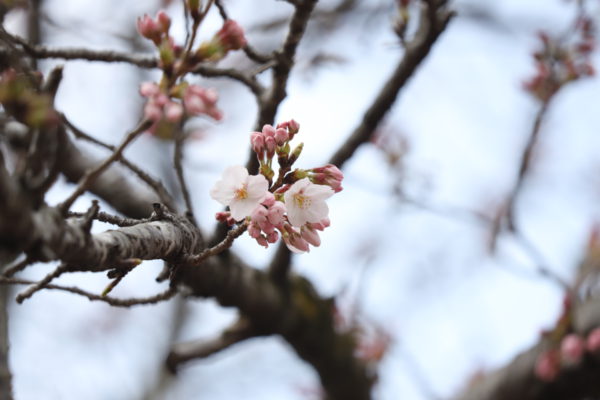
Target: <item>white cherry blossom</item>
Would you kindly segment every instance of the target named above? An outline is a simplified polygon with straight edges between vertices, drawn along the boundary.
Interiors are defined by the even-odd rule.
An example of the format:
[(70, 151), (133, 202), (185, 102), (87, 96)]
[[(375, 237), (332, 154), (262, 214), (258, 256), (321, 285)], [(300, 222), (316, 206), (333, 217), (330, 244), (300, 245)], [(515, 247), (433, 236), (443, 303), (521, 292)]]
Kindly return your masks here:
[(328, 217), (328, 207), (325, 200), (333, 195), (334, 191), (331, 187), (324, 185), (313, 184), (308, 178), (304, 178), (294, 183), (285, 193), (284, 198), (289, 222), (294, 226), (299, 227), (307, 223), (316, 223), (320, 222)]
[(241, 220), (250, 215), (254, 210), (265, 198), (268, 192), (268, 183), (266, 179), (263, 175), (250, 175), (245, 167), (237, 165), (229, 167), (224, 171), (221, 180), (217, 181), (210, 192), (211, 197), (224, 205), (229, 206), (232, 217), (237, 221)]

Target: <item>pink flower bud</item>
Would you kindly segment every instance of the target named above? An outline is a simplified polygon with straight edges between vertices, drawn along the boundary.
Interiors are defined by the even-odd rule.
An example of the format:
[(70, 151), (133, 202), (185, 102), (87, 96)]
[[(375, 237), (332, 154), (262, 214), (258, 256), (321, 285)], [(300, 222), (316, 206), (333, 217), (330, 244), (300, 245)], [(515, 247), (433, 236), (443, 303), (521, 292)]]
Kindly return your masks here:
[(161, 92), (157, 84), (153, 82), (142, 82), (140, 86), (140, 90), (139, 88), (140, 94), (144, 97), (152, 97), (157, 95)]
[(534, 369), (535, 375), (541, 380), (546, 382), (550, 382), (555, 379), (559, 372), (560, 362), (557, 350), (551, 350), (540, 354), (536, 362)]
[(310, 180), (317, 184), (321, 184), (329, 186), (337, 193), (343, 189), (341, 185), (343, 178), (343, 173), (335, 165), (331, 164), (327, 164), (326, 166), (312, 169), (313, 174)]
[(146, 14), (142, 17), (138, 17), (136, 25), (137, 25), (137, 29), (140, 34), (144, 37), (152, 40), (156, 42), (156, 40), (160, 40), (160, 36), (159, 27), (158, 23), (151, 18), (151, 17)]
[(166, 34), (167, 33), (169, 29), (171, 24), (171, 20), (169, 16), (167, 15), (165, 11), (161, 10), (157, 13), (157, 15), (156, 19), (161, 31)]
[(162, 107), (157, 104), (153, 101), (149, 100), (146, 104), (144, 108), (144, 114), (145, 118), (151, 121), (159, 121), (162, 117), (163, 113), (162, 112)]
[(599, 352), (600, 354), (600, 328), (596, 328), (590, 332), (587, 337), (586, 342), (586, 348), (589, 352), (598, 354)]
[(262, 246), (266, 248), (268, 248), (268, 243), (267, 239), (263, 236), (262, 235), (257, 238), (256, 239), (257, 243)]
[(316, 230), (311, 228), (306, 225), (304, 225), (301, 229), (301, 237), (309, 243), (315, 247), (318, 247), (321, 243), (321, 241), (317, 231)]
[(275, 130), (274, 136), (275, 142), (276, 140), (277, 145), (281, 146), (285, 144), (285, 143), (289, 138), (287, 131), (283, 129), (280, 128)]
[(267, 152), (267, 156), (268, 158), (272, 158), (274, 156), (276, 147), (276, 143), (274, 137), (270, 136), (269, 136), (265, 138), (265, 147)]
[(277, 128), (280, 128), (287, 129), (289, 134), (289, 140), (291, 140), (296, 133), (298, 133), (300, 127), (299, 123), (292, 119), (292, 120), (281, 123), (277, 125)]
[(267, 212), (266, 208), (262, 206), (257, 206), (251, 214), (250, 216), (252, 221), (259, 225), (259, 226), (267, 220)]
[(279, 237), (279, 233), (277, 231), (273, 231), (273, 232), (267, 234), (266, 237), (267, 241), (270, 243), (276, 243)]
[(251, 237), (255, 239), (259, 239), (257, 238), (261, 237), (261, 231), (259, 227), (256, 223), (254, 223), (254, 222), (250, 224), (248, 228), (248, 232)]
[(569, 334), (562, 339), (560, 347), (560, 354), (563, 361), (568, 364), (575, 364), (580, 362), (583, 356), (585, 349), (585, 342), (579, 335), (575, 334)]
[(253, 132), (250, 137), (250, 140), (253, 151), (261, 158), (265, 149), (264, 147), (265, 143), (263, 134), (260, 132)]
[(181, 104), (173, 102), (169, 102), (165, 107), (165, 115), (166, 119), (172, 122), (176, 123), (180, 121), (183, 115), (184, 111), (183, 107)]
[(225, 51), (242, 49), (247, 43), (245, 38), (243, 29), (239, 25), (236, 21), (228, 19), (224, 23), (221, 29), (217, 32), (216, 37)]
[(274, 196), (271, 192), (267, 192), (266, 196), (265, 194), (265, 199), (263, 200), (261, 204), (262, 204), (268, 208), (272, 206), (275, 202), (276, 201)]
[(228, 212), (217, 212), (215, 216), (216, 220), (220, 222), (226, 222), (229, 217), (230, 219), (230, 213)]
[(268, 217), (269, 222), (275, 226), (281, 225), (285, 220), (285, 214), (286, 210), (285, 205), (281, 202), (275, 202), (268, 210)]
[(272, 125), (267, 124), (263, 126), (262, 131), (262, 132), (265, 137), (274, 137), (275, 135), (276, 130), (275, 129)]
[(322, 231), (326, 228), (330, 226), (330, 222), (329, 218), (326, 218), (316, 223), (311, 223), (311, 227), (314, 229), (316, 229)]
[(218, 98), (217, 92), (212, 89), (205, 89), (195, 85), (191, 85), (184, 91), (183, 101), (186, 111), (193, 115), (205, 114), (211, 116), (214, 120), (219, 120), (223, 117), (221, 111), (216, 108), (216, 102)]
[(163, 106), (164, 106), (170, 101), (168, 96), (166, 94), (162, 93), (158, 93), (158, 94), (152, 97), (152, 100), (158, 105), (162, 107)]

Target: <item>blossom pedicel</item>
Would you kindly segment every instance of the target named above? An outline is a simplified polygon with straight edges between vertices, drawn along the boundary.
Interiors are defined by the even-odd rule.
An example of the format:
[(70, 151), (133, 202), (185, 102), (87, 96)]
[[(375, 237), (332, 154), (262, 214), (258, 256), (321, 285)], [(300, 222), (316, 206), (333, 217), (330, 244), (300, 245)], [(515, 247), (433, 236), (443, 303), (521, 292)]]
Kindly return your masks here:
[[(299, 130), (299, 124), (292, 120), (275, 126), (265, 125), (260, 132), (253, 132), (250, 136), (251, 146), (259, 161), (259, 175), (250, 175), (246, 168), (239, 166), (230, 167), (225, 170), (221, 178), (213, 187), (210, 192), (212, 198), (229, 207), (229, 211), (216, 213), (217, 220), (231, 225), (242, 220), (248, 221), (248, 234), (264, 247), (277, 242), (280, 236), (291, 251), (300, 253), (309, 251), (310, 246), (318, 247), (321, 242), (318, 231), (322, 231), (330, 225), (328, 214), (329, 210), (325, 200), (342, 190), (343, 173), (332, 164), (308, 170), (296, 169), (292, 171), (291, 167), (297, 159), (303, 147), (301, 142), (292, 152), (290, 142)], [(273, 167), (273, 159), (276, 154), (279, 167), (276, 181)]]

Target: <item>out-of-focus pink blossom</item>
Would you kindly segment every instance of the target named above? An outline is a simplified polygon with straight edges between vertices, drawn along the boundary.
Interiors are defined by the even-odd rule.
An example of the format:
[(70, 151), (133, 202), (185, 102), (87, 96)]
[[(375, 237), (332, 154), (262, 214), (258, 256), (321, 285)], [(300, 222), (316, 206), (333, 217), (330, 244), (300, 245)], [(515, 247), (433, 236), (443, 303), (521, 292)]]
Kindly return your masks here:
[(582, 337), (576, 334), (569, 334), (562, 339), (560, 347), (560, 351), (561, 359), (567, 364), (575, 364), (580, 362), (584, 354), (585, 350), (585, 342)]
[(164, 111), (165, 109), (165, 115), (166, 119), (172, 122), (176, 123), (180, 121), (183, 115), (184, 111), (183, 107), (180, 103), (170, 102), (165, 105)]
[(534, 373), (539, 379), (543, 381), (550, 382), (554, 380), (557, 376), (560, 370), (560, 358), (557, 350), (550, 350), (540, 354), (537, 359), (534, 369)]
[(140, 90), (139, 88), (140, 94), (144, 97), (153, 97), (159, 94), (160, 92), (159, 86), (154, 82), (142, 82), (140, 86)]
[(162, 106), (161, 106), (154, 101), (150, 100), (149, 100), (144, 107), (144, 114), (145, 118), (151, 121), (157, 122), (158, 121), (162, 118), (163, 114)]
[(600, 353), (600, 328), (596, 328), (590, 332), (587, 337), (586, 342), (586, 349), (591, 353)]
[(159, 26), (162, 32), (166, 34), (166, 32), (167, 34), (171, 24), (171, 20), (167, 13), (165, 11), (161, 10), (159, 11), (158, 11), (156, 19)]
[(212, 89), (205, 89), (196, 85), (191, 85), (184, 91), (183, 103), (187, 112), (193, 115), (197, 115), (204, 114), (209, 116), (216, 120), (222, 120), (222, 112), (215, 106), (218, 99), (218, 95), (216, 91)]
[(266, 238), (268, 243), (275, 243), (277, 242), (279, 238), (279, 233), (276, 231), (274, 231), (266, 235)]
[(156, 19), (152, 19), (149, 15), (145, 14), (141, 17), (138, 18), (136, 23), (138, 32), (144, 37), (153, 41), (157, 46), (160, 45), (163, 35), (167, 36), (171, 22), (170, 17), (162, 10), (157, 13)]
[(221, 29), (217, 32), (216, 37), (221, 45), (225, 50), (225, 51), (242, 49), (247, 43), (246, 38), (245, 40), (244, 32), (240, 25), (234, 20), (228, 19), (224, 23)]

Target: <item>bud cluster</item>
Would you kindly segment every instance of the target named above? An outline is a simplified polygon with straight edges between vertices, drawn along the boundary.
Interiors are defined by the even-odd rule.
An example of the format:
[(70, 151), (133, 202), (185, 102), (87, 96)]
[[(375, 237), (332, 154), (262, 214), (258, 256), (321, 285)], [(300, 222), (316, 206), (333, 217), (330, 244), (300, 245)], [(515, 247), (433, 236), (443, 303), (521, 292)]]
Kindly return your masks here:
[(589, 333), (586, 338), (574, 333), (565, 335), (560, 342), (558, 348), (553, 348), (543, 352), (538, 357), (534, 369), (535, 375), (541, 380), (548, 382), (554, 381), (560, 373), (562, 368), (570, 368), (581, 364), (586, 353), (595, 357), (600, 356), (600, 328), (596, 328)]
[[(323, 167), (306, 170), (297, 169), (291, 172), (291, 167), (297, 159), (303, 146), (301, 142), (292, 152), (289, 143), (299, 131), (299, 124), (292, 120), (275, 126), (265, 125), (260, 132), (251, 133), (250, 140), (253, 151), (257, 154), (260, 165), (259, 175), (251, 176), (245, 168), (240, 166), (230, 167), (225, 171), (221, 180), (216, 183), (210, 193), (213, 198), (230, 208), (230, 212), (219, 212), (216, 219), (231, 225), (243, 218), (248, 222), (248, 234), (264, 247), (277, 242), (281, 238), (292, 252), (308, 252), (311, 245), (317, 247), (322, 243), (318, 233), (329, 226), (328, 207), (325, 200), (342, 189), (343, 174), (338, 168), (330, 164)], [(278, 179), (273, 183), (274, 173), (272, 166), (276, 154), (279, 166)]]
[(154, 19), (146, 14), (137, 20), (137, 30), (144, 37), (152, 41), (159, 51), (159, 65), (163, 71), (163, 76), (159, 83), (145, 82), (140, 86), (140, 94), (148, 99), (144, 109), (144, 116), (155, 123), (148, 131), (162, 138), (172, 138), (173, 125), (181, 123), (185, 116), (207, 115), (215, 120), (222, 120), (222, 113), (216, 106), (218, 95), (214, 89), (205, 89), (196, 85), (190, 85), (183, 80), (184, 76), (203, 61), (219, 61), (230, 51), (243, 48), (247, 43), (242, 29), (234, 20), (226, 20), (221, 28), (210, 41), (203, 43), (195, 50), (193, 48), (195, 33), (212, 3), (208, 4), (205, 10), (200, 10), (202, 1), (187, 0), (185, 4), (193, 20), (193, 32), (183, 46), (177, 45), (169, 32), (171, 25), (171, 18), (161, 9)]
[(595, 70), (592, 64), (592, 53), (596, 46), (595, 37), (595, 28), (592, 19), (585, 16), (580, 16), (575, 24), (573, 37), (560, 39), (554, 38), (542, 31), (538, 34), (541, 44), (541, 49), (533, 53), (536, 67), (536, 74), (530, 79), (524, 83), (524, 88), (540, 101), (546, 102), (553, 96), (565, 85), (576, 80), (595, 75)]
[(179, 124), (182, 120), (185, 114), (193, 116), (202, 115), (206, 115), (216, 120), (222, 119), (222, 112), (215, 106), (219, 96), (214, 89), (206, 89), (196, 85), (181, 84), (176, 86), (170, 90), (162, 90), (159, 85), (153, 82), (143, 82), (140, 87), (140, 94), (148, 99), (144, 107), (144, 115), (146, 119), (155, 122), (149, 129), (150, 132), (162, 138), (170, 138), (168, 132), (171, 130), (168, 124)]

